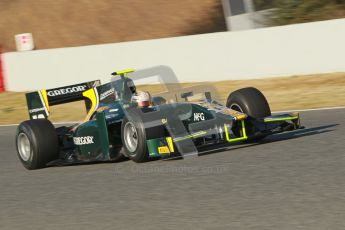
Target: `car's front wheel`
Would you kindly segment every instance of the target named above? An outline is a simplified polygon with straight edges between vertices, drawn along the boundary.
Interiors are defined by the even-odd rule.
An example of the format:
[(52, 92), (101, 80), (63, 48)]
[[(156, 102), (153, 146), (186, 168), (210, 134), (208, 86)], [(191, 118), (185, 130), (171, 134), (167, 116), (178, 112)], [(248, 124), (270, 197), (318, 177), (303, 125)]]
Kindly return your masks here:
[[(226, 105), (228, 108), (247, 114), (250, 118), (258, 119), (266, 117), (271, 115), (271, 111), (268, 103), (265, 97), (258, 89), (251, 87), (246, 87), (248, 88), (243, 88), (235, 91), (231, 93), (228, 97)], [(246, 127), (246, 131), (249, 136), (257, 132), (257, 128), (250, 122), (246, 121), (245, 123)], [(240, 124), (235, 124), (232, 130), (235, 136), (242, 136), (242, 131)], [(257, 141), (262, 139), (266, 136), (262, 135), (258, 135), (260, 136), (250, 138), (250, 141)]]
[(144, 122), (139, 110), (135, 109), (131, 109), (127, 111), (127, 114), (122, 123), (121, 130), (121, 134), (122, 142), (124, 150), (124, 155), (128, 157), (132, 160), (138, 163), (145, 162), (149, 160), (149, 154), (146, 141), (150, 139), (162, 137), (164, 136), (164, 130), (162, 126), (153, 127), (145, 128)]

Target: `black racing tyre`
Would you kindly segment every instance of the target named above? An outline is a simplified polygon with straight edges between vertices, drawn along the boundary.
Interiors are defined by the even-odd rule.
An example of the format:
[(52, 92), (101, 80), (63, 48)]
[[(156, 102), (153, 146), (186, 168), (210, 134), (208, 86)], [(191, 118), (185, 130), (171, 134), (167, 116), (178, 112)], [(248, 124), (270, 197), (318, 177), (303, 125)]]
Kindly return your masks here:
[[(264, 95), (257, 89), (252, 87), (244, 88), (235, 91), (231, 93), (228, 97), (226, 105), (227, 107), (237, 111), (242, 112), (246, 114), (251, 118), (257, 119), (266, 117), (271, 115), (271, 111), (268, 103)], [(248, 135), (252, 135), (257, 131), (254, 125), (246, 121), (246, 130)], [(235, 124), (232, 130), (235, 136), (242, 136), (242, 132), (239, 124)], [(257, 136), (259, 137), (252, 138), (248, 141), (257, 141), (262, 139), (266, 136)]]
[(249, 88), (243, 88), (235, 91), (231, 93), (228, 97), (226, 105), (227, 107), (244, 113), (248, 115), (253, 118), (265, 118), (263, 117), (271, 116), (271, 111), (268, 103), (264, 95), (257, 89), (252, 87), (247, 87)]
[(137, 109), (133, 108), (126, 111), (126, 115), (122, 122), (121, 129), (121, 135), (124, 151), (124, 155), (125, 155), (135, 162), (139, 163), (149, 161), (149, 154), (147, 146), (147, 140), (155, 138), (164, 137), (165, 134), (163, 126), (157, 126), (149, 128), (145, 128), (143, 119), (141, 115), (141, 111)]
[(23, 122), (18, 126), (16, 136), (16, 144), (17, 152), (18, 156), (24, 167), (30, 170), (39, 169), (45, 167), (47, 163), (58, 158), (59, 151), (59, 147), (57, 134), (54, 127), (50, 121), (45, 119), (38, 119), (34, 120), (28, 120)]

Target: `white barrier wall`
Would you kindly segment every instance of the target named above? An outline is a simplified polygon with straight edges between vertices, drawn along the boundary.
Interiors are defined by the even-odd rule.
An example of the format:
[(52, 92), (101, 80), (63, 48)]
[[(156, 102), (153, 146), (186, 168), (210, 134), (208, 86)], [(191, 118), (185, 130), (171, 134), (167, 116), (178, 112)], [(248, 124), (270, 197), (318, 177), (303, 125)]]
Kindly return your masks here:
[(120, 43), (68, 48), (6, 53), (4, 54), (5, 82), (8, 91), (20, 91), (54, 87), (96, 79), (101, 79), (103, 83), (109, 81), (111, 72), (128, 68), (143, 68), (158, 65), (167, 65), (172, 67), (181, 81), (210, 81), (234, 79), (246, 79), (303, 74), (334, 72), (345, 72), (345, 19), (327, 21), (236, 32), (226, 32), (162, 39)]

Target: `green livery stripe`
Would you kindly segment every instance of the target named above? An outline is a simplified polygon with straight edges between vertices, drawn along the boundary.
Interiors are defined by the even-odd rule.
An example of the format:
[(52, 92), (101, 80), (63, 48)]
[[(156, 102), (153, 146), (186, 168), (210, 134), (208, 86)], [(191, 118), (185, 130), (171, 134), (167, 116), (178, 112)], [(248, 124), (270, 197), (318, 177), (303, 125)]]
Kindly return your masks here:
[(182, 141), (188, 139), (196, 137), (205, 135), (206, 134), (208, 133), (205, 131), (201, 131), (196, 133), (195, 133), (182, 137), (178, 137), (173, 139), (174, 142)]
[(279, 118), (273, 119), (275, 118), (271, 119), (267, 119), (267, 121), (265, 118), (264, 122), (273, 122), (284, 121), (291, 120), (295, 120), (299, 118), (299, 116), (295, 116), (293, 117)]

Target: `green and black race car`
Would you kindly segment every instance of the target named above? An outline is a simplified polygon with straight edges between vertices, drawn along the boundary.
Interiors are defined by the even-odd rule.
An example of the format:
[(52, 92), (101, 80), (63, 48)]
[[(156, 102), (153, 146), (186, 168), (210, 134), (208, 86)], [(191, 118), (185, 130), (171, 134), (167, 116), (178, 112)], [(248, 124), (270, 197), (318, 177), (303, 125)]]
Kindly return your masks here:
[[(24, 166), (28, 169), (37, 169), (54, 165), (64, 165), (81, 163), (119, 161), (128, 158), (136, 162), (144, 162), (155, 158), (184, 157), (192, 155), (197, 155), (203, 150), (238, 142), (258, 141), (272, 134), (303, 128), (300, 124), (299, 114), (295, 113), (276, 115), (272, 116), (269, 105), (263, 94), (255, 88), (243, 88), (229, 94), (225, 106), (216, 100), (216, 92), (209, 86), (181, 88), (173, 71), (168, 66), (160, 66), (136, 71), (130, 70), (115, 72), (109, 83), (101, 85), (99, 81), (94, 81), (63, 87), (32, 92), (26, 95), (30, 119), (21, 123), (17, 128), (16, 141), (18, 155)], [(70, 126), (54, 127), (48, 119), (51, 106), (84, 99), (87, 113), (85, 120), (81, 123)], [(132, 100), (137, 91), (134, 81), (141, 80), (146, 82), (153, 77), (165, 86), (165, 91), (152, 97), (150, 105), (142, 107)]]

